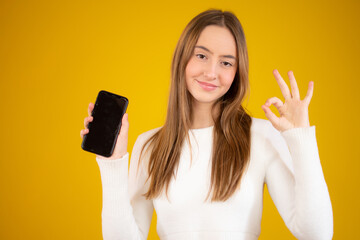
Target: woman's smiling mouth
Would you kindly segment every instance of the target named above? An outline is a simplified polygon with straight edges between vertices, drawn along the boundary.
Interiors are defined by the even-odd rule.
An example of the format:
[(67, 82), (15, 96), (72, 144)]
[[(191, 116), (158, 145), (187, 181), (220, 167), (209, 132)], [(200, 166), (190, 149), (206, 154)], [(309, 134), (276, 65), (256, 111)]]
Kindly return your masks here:
[(199, 84), (201, 88), (207, 91), (211, 91), (216, 89), (217, 87), (217, 86), (212, 84), (196, 80)]

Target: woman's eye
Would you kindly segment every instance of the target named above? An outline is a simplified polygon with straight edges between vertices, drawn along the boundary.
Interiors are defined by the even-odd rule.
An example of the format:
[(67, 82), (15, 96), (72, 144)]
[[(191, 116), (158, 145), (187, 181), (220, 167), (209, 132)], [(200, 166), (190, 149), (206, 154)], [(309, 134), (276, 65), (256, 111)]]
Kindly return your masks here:
[(196, 56), (200, 59), (205, 59), (207, 57), (205, 55), (201, 54), (196, 54)]
[(223, 62), (223, 65), (227, 67), (229, 67), (233, 66), (232, 63), (228, 62)]

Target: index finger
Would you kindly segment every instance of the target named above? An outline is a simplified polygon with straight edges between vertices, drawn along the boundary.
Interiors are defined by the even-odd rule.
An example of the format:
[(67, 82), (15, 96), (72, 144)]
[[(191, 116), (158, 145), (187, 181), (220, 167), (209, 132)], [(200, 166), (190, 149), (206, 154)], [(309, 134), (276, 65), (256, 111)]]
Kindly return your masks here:
[(91, 116), (92, 115), (92, 111), (94, 108), (94, 104), (90, 102), (88, 108), (88, 115)]
[(277, 69), (274, 69), (273, 72), (273, 74), (278, 84), (283, 95), (285, 99), (291, 98), (290, 90), (289, 89), (286, 83), (281, 76)]
[(293, 71), (289, 71), (288, 74), (290, 82), (291, 89), (291, 93), (294, 98), (294, 99), (299, 100), (300, 100), (300, 95), (297, 83), (293, 73)]

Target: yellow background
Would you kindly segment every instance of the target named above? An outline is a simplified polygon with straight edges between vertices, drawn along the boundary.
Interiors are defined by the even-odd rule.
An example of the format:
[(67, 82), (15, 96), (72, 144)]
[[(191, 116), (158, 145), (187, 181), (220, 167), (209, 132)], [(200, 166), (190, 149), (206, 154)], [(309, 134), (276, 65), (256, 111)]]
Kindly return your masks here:
[[(247, 106), (254, 117), (265, 118), (260, 106), (271, 96), (282, 96), (271, 72), (276, 67), (287, 81), (286, 71), (293, 70), (303, 97), (309, 80), (315, 81), (315, 90), (310, 109), (310, 122), (317, 126), (317, 136), (320, 155), (333, 206), (334, 216), (334, 239), (354, 239), (360, 223), (359, 190), (359, 112), (360, 6), (359, 1), (209, 1), (81, 1), (77, 0), (53, 1), (17, 1), (1, 0), (0, 5), (0, 146), (1, 153), (0, 168), (0, 239), (101, 239), (101, 207), (102, 201), (100, 176), (95, 156), (82, 150), (80, 135), (89, 102), (94, 102), (98, 91), (103, 89), (127, 96), (130, 101), (128, 110), (130, 123), (129, 152), (139, 133), (162, 125), (166, 114), (171, 58), (177, 41), (185, 25), (197, 14), (212, 7), (234, 11), (243, 25), (249, 49), (251, 93)], [(285, 226), (265, 189), (261, 239), (294, 239)], [(153, 221), (148, 239), (157, 239), (155, 221)]]

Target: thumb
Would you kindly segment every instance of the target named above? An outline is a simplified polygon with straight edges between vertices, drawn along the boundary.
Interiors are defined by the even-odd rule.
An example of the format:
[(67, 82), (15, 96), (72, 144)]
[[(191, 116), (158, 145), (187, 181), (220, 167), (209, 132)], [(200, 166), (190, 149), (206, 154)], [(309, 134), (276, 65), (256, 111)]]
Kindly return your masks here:
[(280, 131), (281, 131), (279, 124), (280, 119), (276, 116), (266, 104), (265, 104), (261, 106), (263, 107), (262, 108), (265, 113), (265, 115), (274, 127), (275, 128)]
[(118, 134), (122, 137), (127, 137), (129, 128), (128, 115), (129, 114), (125, 113), (122, 119), (122, 125), (120, 130), (120, 134)]

